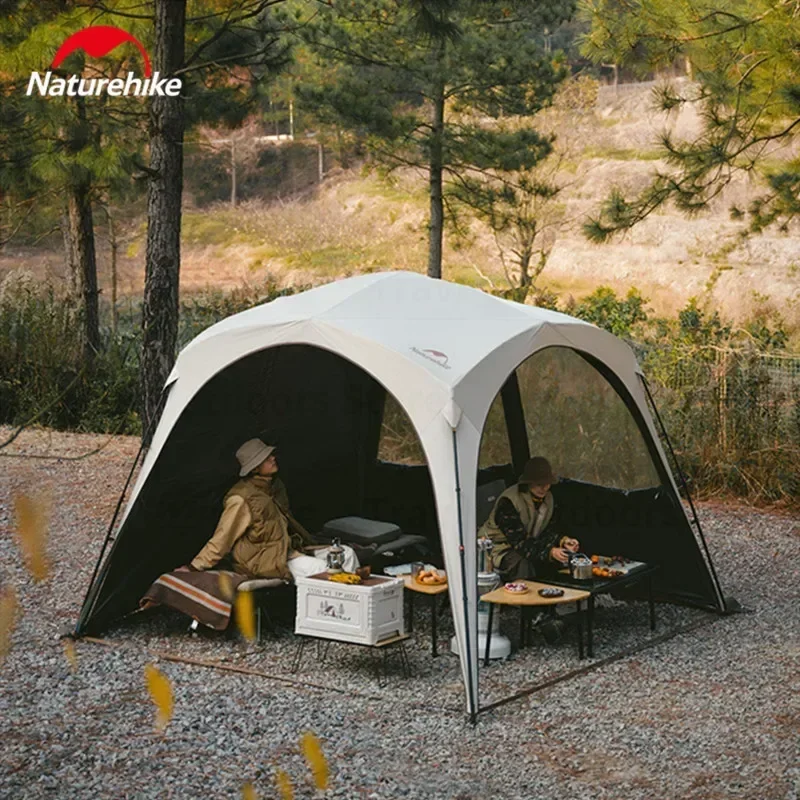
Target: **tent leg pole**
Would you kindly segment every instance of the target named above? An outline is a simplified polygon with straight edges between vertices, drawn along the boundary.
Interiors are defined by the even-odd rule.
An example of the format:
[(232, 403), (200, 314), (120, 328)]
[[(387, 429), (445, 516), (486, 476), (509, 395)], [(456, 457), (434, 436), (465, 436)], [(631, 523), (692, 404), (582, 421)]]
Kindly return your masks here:
[(641, 375), (642, 383), (662, 435), (668, 448), (683, 490), (691, 510), (694, 523), (701, 540), (706, 558), (719, 599), (722, 613), (727, 612), (726, 602), (722, 590), (698, 516), (691, 495), (686, 478), (674, 451), (672, 444), (658, 410), (646, 379)]
[[(459, 463), (456, 431), (452, 429), (452, 435), (454, 462), (454, 470), (459, 538), (459, 550), (461, 562), (462, 600), (465, 609), (469, 612), (470, 608), (468, 601), (467, 580), (464, 568), (464, 538), (461, 502), (461, 491), (459, 471), (458, 467)], [(470, 702), (470, 713), (471, 719), (477, 712), (478, 703), (477, 686), (472, 685), (472, 665), (468, 664), (467, 674), (468, 682), (467, 690)], [(472, 657), (472, 652), (468, 620), (465, 620), (465, 641), (467, 653)]]
[(163, 388), (159, 401), (159, 412), (150, 421), (147, 430), (143, 432), (141, 443), (119, 498), (107, 530), (106, 536), (89, 583), (88, 588), (81, 607), (82, 611), (75, 628), (73, 635), (77, 637), (81, 635), (82, 628), (91, 611), (87, 606), (95, 588), (95, 580), (98, 574), (120, 510), (129, 485), (145, 446), (144, 441), (150, 441), (149, 436), (150, 431), (160, 417), (163, 410), (163, 403), (166, 396), (166, 387)]

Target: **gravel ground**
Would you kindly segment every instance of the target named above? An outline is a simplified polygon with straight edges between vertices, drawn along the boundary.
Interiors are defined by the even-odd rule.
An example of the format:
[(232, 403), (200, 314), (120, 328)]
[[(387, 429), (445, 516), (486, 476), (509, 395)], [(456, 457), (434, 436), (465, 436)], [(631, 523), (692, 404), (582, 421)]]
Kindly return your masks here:
[[(418, 602), (410, 658), (413, 677), (404, 678), (393, 660), (384, 686), (377, 685), (370, 651), (335, 643), (322, 665), (311, 647), (298, 674), (289, 672), (296, 642), (288, 629), (258, 645), (217, 635), (189, 636), (184, 618), (165, 610), (136, 615), (105, 634), (105, 644), (78, 641), (76, 671), (71, 670), (58, 635), (74, 623), (116, 501), (137, 448), (136, 440), (119, 437), (85, 460), (68, 460), (107, 442), (103, 437), (29, 431), (0, 453), (0, 580), (16, 588), (21, 606), (9, 656), (0, 672), (0, 797), (236, 798), (250, 780), (261, 797), (278, 797), (274, 776), (277, 767), (291, 775), (297, 798), (562, 798), (797, 798), (800, 791), (798, 680), (800, 673), (800, 519), (738, 507), (702, 505), (701, 518), (726, 593), (737, 598), (749, 612), (723, 618), (693, 609), (659, 606), (657, 633), (648, 631), (646, 604), (634, 602), (597, 610), (594, 661), (578, 663), (574, 635), (552, 648), (535, 638), (533, 646), (480, 672), (484, 705), (560, 676), (561, 681), (483, 714), (474, 729), (465, 720), (459, 667), (446, 648), (452, 631), (448, 613), (441, 616), (440, 658), (430, 658), (430, 617)], [(52, 575), (40, 585), (29, 580), (12, 535), (14, 492), (44, 486), (52, 490), (53, 506), (49, 548)], [(152, 661), (172, 680), (176, 708), (165, 734), (154, 733), (154, 709), (144, 685), (143, 670)], [(306, 729), (319, 735), (332, 773), (329, 790), (316, 794), (297, 742)], [(214, 662), (216, 668), (169, 660), (174, 657)], [(615, 660), (613, 655), (650, 641), (652, 645)], [(516, 619), (507, 614), (502, 621), (514, 640)], [(568, 673), (587, 662), (595, 668), (571, 678)]]

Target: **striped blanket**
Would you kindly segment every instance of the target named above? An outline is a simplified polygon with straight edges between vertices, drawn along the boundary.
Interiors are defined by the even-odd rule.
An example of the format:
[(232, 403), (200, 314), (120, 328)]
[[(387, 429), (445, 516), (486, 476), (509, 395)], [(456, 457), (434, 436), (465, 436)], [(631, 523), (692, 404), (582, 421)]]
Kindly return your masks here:
[(236, 587), (247, 578), (242, 575), (228, 571), (209, 570), (196, 572), (192, 571), (169, 572), (161, 575), (150, 587), (140, 601), (140, 607), (148, 607), (152, 605), (164, 605), (186, 614), (201, 623), (216, 630), (225, 630), (229, 624)]

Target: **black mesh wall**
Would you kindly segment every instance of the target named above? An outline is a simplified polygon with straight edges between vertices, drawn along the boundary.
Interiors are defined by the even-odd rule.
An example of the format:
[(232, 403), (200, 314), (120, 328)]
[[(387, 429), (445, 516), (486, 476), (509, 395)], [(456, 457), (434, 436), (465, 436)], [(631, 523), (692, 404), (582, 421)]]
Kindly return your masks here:
[(370, 468), (374, 465), (385, 390), (362, 370), (333, 353), (308, 346), (290, 345), (259, 351), (227, 367), (202, 388), (181, 415), (169, 435), (101, 571), (82, 617), (82, 631), (101, 629), (112, 620), (136, 608), (140, 597), (158, 575), (189, 561), (212, 535), (222, 508), (222, 497), (239, 476), (235, 451), (244, 440), (257, 436), (278, 446), (280, 473), (286, 483), (295, 516), (312, 531), (318, 530), (326, 519), (363, 512)]

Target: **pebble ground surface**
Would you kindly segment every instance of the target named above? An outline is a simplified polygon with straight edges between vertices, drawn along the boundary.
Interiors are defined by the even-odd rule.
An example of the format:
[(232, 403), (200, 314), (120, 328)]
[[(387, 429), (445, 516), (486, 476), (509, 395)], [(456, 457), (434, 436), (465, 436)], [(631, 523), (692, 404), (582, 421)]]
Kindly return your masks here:
[[(486, 705), (532, 687), (531, 694), (481, 714), (474, 728), (466, 719), (458, 660), (447, 652), (452, 626), (447, 611), (440, 616), (439, 658), (430, 656), (430, 615), (424, 603), (417, 603), (413, 638), (408, 649), (413, 676), (405, 679), (396, 660), (390, 660), (384, 686), (376, 678), (372, 651), (333, 643), (323, 664), (310, 646), (298, 673), (290, 672), (296, 645), (289, 616), (277, 614), (278, 632), (257, 644), (212, 633), (191, 637), (184, 617), (164, 609), (134, 615), (103, 634), (104, 643), (77, 642), (77, 669), (69, 663), (58, 635), (73, 627), (118, 496), (139, 444), (135, 439), (26, 431), (0, 451), (0, 582), (15, 589), (20, 602), (9, 654), (0, 669), (0, 798), (238, 798), (249, 781), (261, 798), (280, 797), (275, 778), (278, 768), (290, 776), (296, 798), (411, 798), (469, 800), (488, 798), (642, 798), (798, 800), (800, 781), (800, 518), (738, 506), (700, 504), (701, 520), (725, 593), (738, 599), (746, 612), (723, 617), (695, 609), (660, 604), (656, 633), (648, 629), (646, 603), (624, 602), (597, 609), (594, 659), (579, 663), (574, 633), (552, 647), (535, 634), (531, 646), (481, 671), (481, 700)], [(48, 551), (52, 570), (45, 582), (33, 583), (19, 553), (15, 534), (14, 495), (35, 490), (50, 492), (52, 507)], [(145, 686), (144, 667), (152, 662), (172, 681), (175, 711), (164, 733), (154, 731), (155, 708)], [(305, 730), (318, 735), (331, 772), (327, 790), (316, 790), (298, 743)], [(515, 643), (517, 625), (513, 613), (503, 615), (503, 627)], [(0, 427), (0, 443), (13, 431)]]

